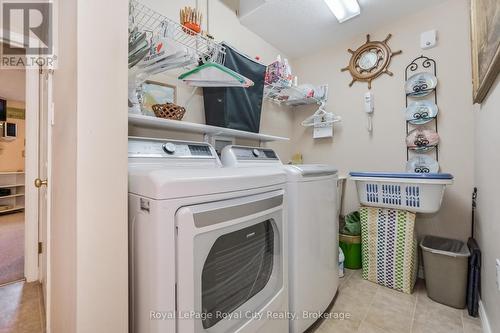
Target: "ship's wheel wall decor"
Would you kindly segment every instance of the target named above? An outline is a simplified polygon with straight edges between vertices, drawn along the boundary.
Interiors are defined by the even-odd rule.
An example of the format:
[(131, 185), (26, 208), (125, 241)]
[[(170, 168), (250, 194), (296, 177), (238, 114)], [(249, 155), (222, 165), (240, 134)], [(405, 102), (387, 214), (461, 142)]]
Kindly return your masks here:
[(391, 76), (394, 74), (388, 70), (391, 60), (394, 55), (398, 55), (402, 53), (402, 50), (393, 52), (387, 43), (392, 36), (390, 33), (383, 41), (370, 41), (370, 36), (368, 33), (366, 43), (362, 45), (354, 51), (351, 49), (346, 50), (352, 55), (348, 66), (341, 69), (342, 72), (349, 71), (352, 77), (352, 80), (349, 85), (350, 88), (356, 81), (367, 82), (368, 84), (368, 88), (371, 89), (371, 81), (385, 73)]

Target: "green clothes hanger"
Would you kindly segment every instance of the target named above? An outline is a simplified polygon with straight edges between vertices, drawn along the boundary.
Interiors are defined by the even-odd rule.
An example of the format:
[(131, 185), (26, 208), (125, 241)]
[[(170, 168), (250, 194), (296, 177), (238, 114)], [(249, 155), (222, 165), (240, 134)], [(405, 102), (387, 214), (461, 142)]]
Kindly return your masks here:
[(222, 65), (212, 62), (207, 62), (179, 76), (179, 79), (183, 81), (190, 86), (203, 87), (249, 87), (254, 85), (254, 82), (234, 71)]

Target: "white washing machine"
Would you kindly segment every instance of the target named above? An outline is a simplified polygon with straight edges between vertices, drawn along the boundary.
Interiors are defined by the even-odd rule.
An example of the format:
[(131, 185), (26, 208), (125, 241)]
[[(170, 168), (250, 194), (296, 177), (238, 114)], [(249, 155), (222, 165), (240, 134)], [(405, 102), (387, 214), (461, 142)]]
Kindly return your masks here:
[(214, 149), (209, 144), (138, 138), (129, 138), (129, 204), (130, 280), (130, 330), (134, 333), (264, 333), (288, 332), (287, 318), (273, 319), (271, 314), (285, 314), (288, 310), (287, 232), (284, 220), (286, 174), (277, 168), (265, 168), (242, 170), (222, 168)]
[(290, 321), (290, 333), (302, 333), (318, 320), (318, 313), (323, 313), (329, 306), (335, 297), (338, 287), (338, 250), (337, 169), (327, 165), (283, 165), (274, 151), (270, 149), (262, 148), (235, 146), (226, 146), (222, 152), (221, 160), (224, 166), (256, 169), (260, 166), (268, 168), (270, 166), (285, 170), (287, 174), (288, 217), (289, 245), (289, 286), (290, 312), (296, 315), (295, 319)]

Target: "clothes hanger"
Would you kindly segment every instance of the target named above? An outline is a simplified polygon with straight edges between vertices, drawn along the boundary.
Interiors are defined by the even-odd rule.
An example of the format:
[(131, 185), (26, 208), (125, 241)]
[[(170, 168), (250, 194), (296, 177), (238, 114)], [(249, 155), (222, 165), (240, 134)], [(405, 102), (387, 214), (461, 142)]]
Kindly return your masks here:
[(149, 66), (166, 58), (176, 57), (180, 57), (184, 55), (187, 51), (185, 47), (184, 47), (174, 40), (173, 36), (173, 32), (168, 22), (164, 21), (161, 24), (161, 30), (160, 34), (151, 37), (151, 46), (150, 53), (143, 59), (139, 65), (139, 67), (145, 67)]
[(133, 14), (134, 8), (131, 3), (129, 6), (129, 32), (128, 55), (128, 65), (129, 69), (133, 67), (145, 57), (149, 50), (149, 44), (147, 40), (145, 32), (140, 32), (137, 25), (135, 23), (135, 19)]
[(319, 119), (322, 124), (333, 124), (333, 123), (341, 121), (342, 119), (341, 117), (334, 114), (335, 113), (328, 112), (325, 110), (326, 106), (326, 100), (325, 102), (324, 100), (320, 102), (320, 106), (316, 112), (302, 121), (302, 126), (307, 127), (314, 126), (316, 121), (316, 125)]
[(129, 35), (128, 62), (130, 68), (134, 67), (138, 62), (140, 62), (149, 51), (149, 44), (146, 38), (146, 33), (139, 33), (135, 27)]
[(171, 38), (172, 31), (169, 27), (168, 22), (162, 22), (162, 33), (158, 36), (153, 36), (151, 40), (151, 46), (149, 54), (138, 64), (138, 77), (144, 77), (151, 75), (160, 73), (167, 70), (184, 67), (198, 63), (198, 56), (193, 51)]
[(130, 69), (136, 65), (147, 55), (149, 51), (149, 47), (147, 42), (144, 42), (147, 44), (142, 44), (140, 48), (135, 52), (129, 55), (128, 61), (128, 65), (129, 69)]
[(224, 66), (214, 62), (207, 62), (179, 76), (179, 79), (184, 81), (188, 85), (196, 87), (244, 87), (246, 88), (254, 85), (253, 81), (230, 69)]
[(129, 54), (132, 53), (136, 52), (137, 50), (144, 41), (146, 41), (146, 34), (145, 32), (141, 33), (137, 31), (134, 32), (134, 31), (129, 34), (129, 44), (128, 51), (129, 49)]
[(181, 57), (178, 57), (174, 59), (165, 59), (150, 66), (142, 69), (141, 70), (137, 77), (140, 80), (144, 80), (148, 77), (152, 75), (158, 74), (168, 70), (185, 67), (191, 65), (196, 62), (196, 58), (189, 54), (185, 54)]

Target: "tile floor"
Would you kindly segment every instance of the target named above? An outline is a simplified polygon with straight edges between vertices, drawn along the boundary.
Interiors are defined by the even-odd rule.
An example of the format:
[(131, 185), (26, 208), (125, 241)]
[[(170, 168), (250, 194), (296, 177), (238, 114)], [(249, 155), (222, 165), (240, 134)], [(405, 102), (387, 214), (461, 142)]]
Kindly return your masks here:
[(361, 279), (361, 270), (354, 271), (346, 269), (346, 276), (341, 279), (338, 296), (331, 312), (338, 314), (342, 313), (350, 314), (350, 319), (339, 320), (337, 315), (325, 320), (319, 327), (313, 330), (317, 333), (349, 333), (353, 332), (364, 333), (478, 333), (482, 332), (479, 319), (468, 316), (467, 311), (452, 308), (435, 302), (427, 297), (423, 280), (418, 281), (413, 294), (409, 295), (386, 288), (365, 280)]
[(0, 287), (0, 333), (43, 333), (45, 324), (44, 318), (45, 318), (42, 296), (41, 284), (37, 283), (26, 283), (22, 281), (6, 285)]
[[(459, 310), (434, 302), (427, 297), (423, 281), (419, 280), (412, 295), (403, 294), (362, 279), (360, 270), (356, 271), (347, 270), (345, 277), (341, 279), (338, 296), (332, 309), (331, 313), (350, 315), (350, 319), (328, 319), (312, 332), (319, 333), (463, 333), (482, 333), (479, 319), (469, 317), (466, 310)], [(0, 287), (0, 333), (43, 333), (44, 321), (42, 294), (40, 284), (19, 282)]]

